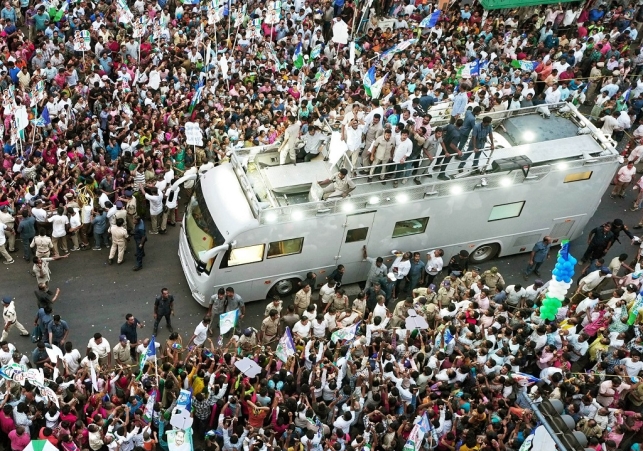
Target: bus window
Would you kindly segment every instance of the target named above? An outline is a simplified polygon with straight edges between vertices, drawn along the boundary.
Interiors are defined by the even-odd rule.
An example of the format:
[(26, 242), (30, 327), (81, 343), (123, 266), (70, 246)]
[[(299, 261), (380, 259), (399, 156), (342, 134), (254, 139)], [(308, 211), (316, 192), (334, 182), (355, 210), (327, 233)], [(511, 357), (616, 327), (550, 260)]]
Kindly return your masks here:
[(568, 183), (580, 181), (588, 180), (592, 177), (593, 171), (585, 171), (587, 172), (583, 172), (567, 174), (564, 179), (564, 183)]
[(400, 221), (395, 223), (392, 238), (403, 237), (405, 236), (424, 233), (430, 218), (426, 217), (422, 218)]
[(304, 238), (296, 238), (269, 243), (268, 247), (267, 258), (274, 258), (288, 255), (297, 254), (301, 253), (303, 246)]
[(362, 228), (352, 229), (347, 231), (345, 242), (348, 243), (362, 241), (366, 239), (368, 234), (368, 227), (364, 227)]
[(506, 204), (497, 205), (493, 207), (490, 215), (488, 220), (489, 222), (494, 221), (518, 217), (520, 216), (525, 203), (525, 201), (521, 201), (523, 202), (518, 202)]
[(261, 244), (262, 245), (256, 245), (232, 249), (232, 250), (226, 252), (220, 264), (220, 269), (258, 262), (263, 260), (265, 245)]
[[(224, 239), (213, 220), (207, 207), (203, 194), (200, 183), (196, 182), (194, 193), (187, 206), (185, 225), (185, 230), (188, 242), (194, 259), (198, 261), (199, 252), (208, 250), (224, 243)], [(205, 270), (208, 275), (215, 259), (211, 259), (209, 262), (205, 262)]]

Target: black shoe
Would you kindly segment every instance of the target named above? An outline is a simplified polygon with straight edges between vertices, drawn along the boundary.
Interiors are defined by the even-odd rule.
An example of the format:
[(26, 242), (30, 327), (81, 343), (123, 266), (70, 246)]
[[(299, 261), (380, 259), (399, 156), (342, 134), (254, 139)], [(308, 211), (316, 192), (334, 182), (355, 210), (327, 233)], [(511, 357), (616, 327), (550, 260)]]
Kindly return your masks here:
[(637, 225), (632, 228), (636, 229), (640, 229), (643, 228), (643, 225), (637, 224), (639, 225)]
[(422, 183), (420, 179), (418, 178), (414, 178), (414, 182), (418, 185), (421, 185)]
[(386, 185), (387, 182), (385, 181), (381, 181), (382, 186), (383, 185)]
[(158, 334), (158, 330), (156, 329), (153, 330), (153, 335), (157, 336), (156, 335)]
[(142, 269), (142, 266), (135, 266), (133, 269), (133, 271), (138, 271)]
[(374, 177), (368, 177), (367, 180), (367, 182), (372, 182), (373, 178)]
[(169, 332), (172, 333), (174, 332), (173, 327), (169, 325), (167, 327)]
[(159, 234), (166, 234), (167, 232), (167, 230), (159, 230)]
[(441, 173), (442, 174), (439, 174), (437, 178), (441, 180), (446, 180), (444, 181), (450, 180), (450, 177), (446, 175)]
[(169, 226), (176, 227), (176, 223), (168, 223)]
[(541, 276), (539, 272), (538, 271), (534, 271), (534, 274), (538, 277), (540, 277)]
[(113, 264), (113, 259), (108, 259), (108, 264), (111, 265)]

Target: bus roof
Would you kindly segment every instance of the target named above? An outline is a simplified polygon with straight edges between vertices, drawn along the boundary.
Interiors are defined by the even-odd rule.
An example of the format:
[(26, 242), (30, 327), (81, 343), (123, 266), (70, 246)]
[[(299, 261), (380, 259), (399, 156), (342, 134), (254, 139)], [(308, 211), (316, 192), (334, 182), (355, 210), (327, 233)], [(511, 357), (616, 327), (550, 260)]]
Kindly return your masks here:
[[(229, 153), (231, 162), (223, 177), (237, 176), (239, 183), (234, 187), (222, 179), (216, 184), (225, 183), (224, 193), (218, 192), (217, 199), (209, 208), (216, 208), (224, 198), (235, 209), (234, 218), (226, 219), (230, 233), (234, 229), (247, 228), (254, 218), (262, 223), (291, 221), (295, 214), (298, 218), (345, 212), (373, 207), (396, 199), (401, 202), (418, 200), (430, 196), (448, 196), (470, 191), (481, 185), (488, 189), (512, 184), (537, 181), (553, 170), (571, 169), (589, 164), (615, 163), (619, 157), (612, 141), (607, 138), (570, 104), (548, 105), (552, 115), (547, 119), (540, 115), (536, 107), (485, 114), (493, 119), (495, 151), (485, 148), (481, 161), (487, 168), (484, 174), (470, 170), (460, 173), (456, 170), (450, 172), (452, 179), (447, 181), (432, 179), (418, 186), (411, 182), (394, 189), (391, 183), (382, 186), (376, 178), (374, 182), (368, 182), (368, 176), (353, 177), (356, 187), (349, 197), (326, 201), (321, 201), (321, 189), (317, 182), (329, 178), (343, 167), (353, 170), (350, 161), (344, 155), (332, 165), (327, 158), (339, 140), (339, 132), (333, 131), (329, 150), (312, 161), (293, 165), (280, 165), (276, 146), (234, 150)], [(519, 159), (515, 164), (506, 161), (513, 158)], [(239, 201), (244, 199), (246, 206), (242, 208)], [(209, 172), (221, 172), (221, 166)]]

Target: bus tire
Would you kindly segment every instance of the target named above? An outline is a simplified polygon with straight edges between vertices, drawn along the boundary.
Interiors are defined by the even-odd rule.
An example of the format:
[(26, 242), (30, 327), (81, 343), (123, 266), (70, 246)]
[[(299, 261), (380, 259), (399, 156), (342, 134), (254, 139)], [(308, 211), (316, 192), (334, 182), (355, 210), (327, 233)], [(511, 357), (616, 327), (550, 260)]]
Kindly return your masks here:
[(471, 263), (478, 264), (486, 262), (492, 259), (497, 256), (500, 250), (500, 246), (496, 243), (490, 243), (481, 245), (477, 248), (471, 253), (469, 258)]
[(290, 279), (284, 279), (279, 281), (270, 289), (269, 294), (269, 298), (272, 298), (273, 295), (277, 295), (283, 297), (293, 294), (298, 286), (299, 279), (292, 278)]

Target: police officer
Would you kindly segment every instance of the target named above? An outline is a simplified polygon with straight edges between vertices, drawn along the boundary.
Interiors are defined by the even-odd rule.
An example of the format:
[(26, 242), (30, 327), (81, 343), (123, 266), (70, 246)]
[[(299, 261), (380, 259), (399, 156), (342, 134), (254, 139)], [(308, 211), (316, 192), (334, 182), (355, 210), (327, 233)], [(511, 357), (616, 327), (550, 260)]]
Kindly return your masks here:
[(211, 295), (207, 316), (213, 319), (210, 324), (209, 329), (209, 333), (214, 334), (214, 327), (219, 324), (219, 315), (225, 312), (225, 306), (226, 294), (224, 288), (219, 288), (218, 292), (212, 296)]
[(0, 222), (4, 223), (5, 225), (4, 233), (7, 241), (7, 249), (9, 253), (15, 252), (15, 233), (14, 229), (15, 223), (15, 218), (8, 212), (8, 208), (5, 204), (4, 206), (0, 207)]

